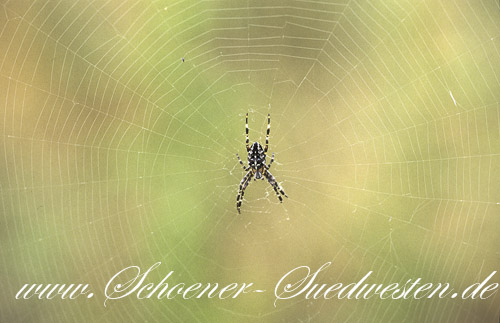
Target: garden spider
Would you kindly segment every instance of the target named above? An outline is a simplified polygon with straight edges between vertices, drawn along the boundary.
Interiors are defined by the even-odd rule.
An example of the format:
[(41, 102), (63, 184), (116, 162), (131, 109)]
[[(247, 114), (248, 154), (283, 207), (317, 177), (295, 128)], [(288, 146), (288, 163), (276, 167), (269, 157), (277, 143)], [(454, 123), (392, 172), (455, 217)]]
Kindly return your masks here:
[(243, 168), (247, 173), (240, 182), (236, 206), (239, 214), (245, 190), (253, 177), (255, 176), (254, 180), (266, 178), (269, 183), (273, 188), (281, 204), (282, 200), (282, 195), (288, 197), (279, 185), (273, 175), (269, 171), (270, 168), (274, 160), (274, 152), (272, 155), (269, 165), (266, 165), (266, 154), (268, 150), (270, 127), (270, 116), (268, 113), (268, 121), (266, 137), (266, 144), (264, 148), (257, 142), (255, 142), (249, 147), (249, 140), (248, 133), (249, 135), (248, 120), (248, 112), (246, 115), (246, 149), (248, 153), (248, 161), (249, 165), (247, 168), (237, 153), (236, 155)]

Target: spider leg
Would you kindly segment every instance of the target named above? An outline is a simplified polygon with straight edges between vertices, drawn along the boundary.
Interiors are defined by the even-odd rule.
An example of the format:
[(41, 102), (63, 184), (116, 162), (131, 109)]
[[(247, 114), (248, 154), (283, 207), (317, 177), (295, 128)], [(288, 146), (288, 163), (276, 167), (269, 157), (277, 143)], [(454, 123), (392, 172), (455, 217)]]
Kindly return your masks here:
[(266, 144), (264, 150), (265, 153), (267, 153), (268, 149), (269, 142), (270, 126), (270, 114), (268, 114), (268, 120), (266, 136)]
[(244, 177), (240, 183), (239, 188), (239, 190), (236, 201), (236, 206), (239, 214), (240, 212), (241, 203), (242, 205), (242, 200), (244, 195), (244, 191), (250, 182), (253, 175), (252, 171), (249, 171)]
[(244, 170), (247, 171), (250, 169), (250, 166), (246, 167), (243, 162), (240, 158), (238, 154), (236, 154), (237, 157)]
[(246, 126), (245, 124), (246, 130), (246, 146), (247, 152), (250, 151), (249, 142), (249, 136), (248, 119), (248, 112), (246, 115)]
[(266, 169), (265, 173), (265, 176), (269, 183), (273, 188), (276, 193), (277, 196), (280, 201), (281, 204), (282, 200), (282, 196), (280, 194), (280, 193), (283, 195), (288, 198), (288, 197), (283, 190), (278, 184), (276, 180), (272, 174), (268, 171)]
[(268, 165), (265, 167), (269, 170), (274, 160), (274, 154), (273, 152), (269, 165)]
[(241, 191), (241, 195), (240, 200), (242, 201), (245, 191), (245, 190), (250, 182), (254, 175), (252, 171), (248, 179), (243, 186)]

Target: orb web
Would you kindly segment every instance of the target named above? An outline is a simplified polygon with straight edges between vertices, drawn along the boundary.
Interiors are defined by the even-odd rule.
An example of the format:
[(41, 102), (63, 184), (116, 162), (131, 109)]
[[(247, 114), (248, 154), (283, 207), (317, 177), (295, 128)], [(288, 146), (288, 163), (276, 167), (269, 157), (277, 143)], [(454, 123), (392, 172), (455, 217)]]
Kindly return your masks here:
[[(498, 238), (500, 129), (499, 94), (499, 9), (497, 1), (470, 2), (466, 1), (291, 1), (115, 1), (3, 2), (0, 23), (0, 80), (3, 94), (1, 112), (3, 164), (1, 171), (2, 271), (8, 291), (15, 291), (24, 281), (89, 281), (98, 291), (115, 272), (133, 264), (145, 267), (162, 260), (164, 271), (175, 270), (177, 281), (253, 281), (267, 292), (230, 302), (211, 300), (190, 303), (180, 299), (142, 303), (127, 298), (106, 308), (93, 300), (79, 306), (57, 303), (34, 303), (28, 311), (8, 293), (1, 294), (1, 317), (21, 320), (66, 318), (108, 320), (130, 319), (184, 321), (281, 319), (361, 321), (364, 317), (380, 321), (482, 321), (498, 317), (498, 297), (474, 303), (455, 299), (405, 302), (293, 300), (273, 306), (273, 282), (290, 269), (304, 264), (314, 267), (333, 260), (325, 282), (353, 282), (372, 269), (376, 283), (404, 282), (417, 276), (432, 282), (448, 282), (458, 290), (485, 277), (499, 266)], [(238, 185), (244, 174), (235, 154), (245, 157), (245, 113), (249, 113), (250, 141), (265, 141), (266, 115), (271, 114), (270, 154), (276, 153), (271, 171), (289, 197), (280, 204), (271, 186), (263, 181), (252, 181), (246, 191), (240, 216), (235, 207)]]

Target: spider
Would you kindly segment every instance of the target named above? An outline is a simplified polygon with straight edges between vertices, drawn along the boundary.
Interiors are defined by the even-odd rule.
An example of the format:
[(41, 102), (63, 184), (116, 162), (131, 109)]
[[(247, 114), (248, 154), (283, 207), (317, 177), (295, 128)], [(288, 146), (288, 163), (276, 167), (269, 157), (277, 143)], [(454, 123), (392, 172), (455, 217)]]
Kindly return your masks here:
[(245, 190), (253, 177), (255, 176), (254, 180), (266, 178), (269, 183), (273, 188), (281, 204), (283, 200), (281, 195), (288, 197), (279, 185), (273, 175), (269, 171), (270, 168), (274, 160), (274, 152), (272, 155), (269, 165), (266, 165), (266, 154), (268, 150), (270, 127), (270, 116), (268, 113), (268, 120), (266, 138), (266, 143), (264, 149), (258, 142), (254, 142), (250, 147), (249, 143), (248, 112), (246, 115), (246, 149), (248, 153), (248, 162), (249, 166), (245, 166), (245, 165), (237, 153), (236, 155), (243, 168), (247, 173), (240, 182), (236, 205), (239, 214)]

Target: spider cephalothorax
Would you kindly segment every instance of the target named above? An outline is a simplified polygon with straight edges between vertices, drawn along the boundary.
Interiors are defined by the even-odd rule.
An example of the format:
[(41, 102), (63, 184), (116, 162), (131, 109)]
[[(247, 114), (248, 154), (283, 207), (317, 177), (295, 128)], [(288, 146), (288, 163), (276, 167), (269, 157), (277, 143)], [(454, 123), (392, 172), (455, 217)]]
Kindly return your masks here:
[(243, 167), (243, 168), (247, 173), (240, 183), (236, 206), (239, 213), (240, 213), (240, 209), (245, 190), (254, 175), (256, 180), (266, 178), (275, 191), (280, 202), (282, 202), (282, 195), (287, 196), (283, 190), (278, 184), (276, 180), (269, 170), (274, 160), (274, 152), (271, 158), (269, 165), (266, 165), (266, 154), (268, 150), (270, 127), (270, 116), (268, 113), (268, 121), (266, 137), (266, 144), (264, 148), (257, 142), (255, 142), (249, 147), (249, 140), (248, 133), (249, 135), (248, 122), (248, 114), (246, 114), (246, 147), (248, 154), (248, 167), (245, 166), (238, 154), (236, 154), (240, 163)]

